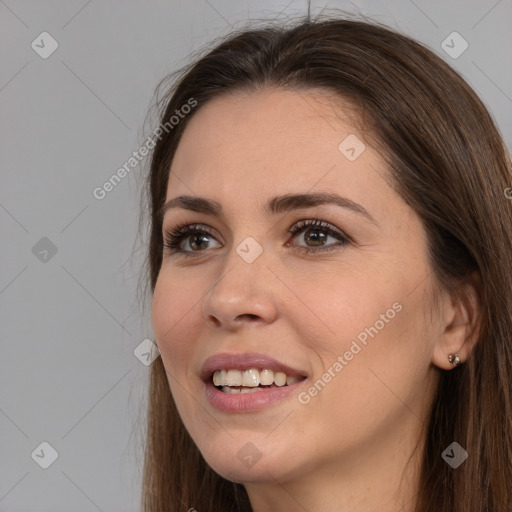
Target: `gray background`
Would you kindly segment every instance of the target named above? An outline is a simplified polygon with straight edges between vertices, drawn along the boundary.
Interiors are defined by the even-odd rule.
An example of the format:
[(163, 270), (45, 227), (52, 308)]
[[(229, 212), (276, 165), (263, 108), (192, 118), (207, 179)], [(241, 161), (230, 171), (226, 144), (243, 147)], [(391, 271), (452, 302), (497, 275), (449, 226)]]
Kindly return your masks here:
[[(0, 294), (1, 357), (0, 362), (0, 511), (139, 511), (144, 400), (149, 370), (133, 353), (143, 339), (152, 337), (149, 308), (144, 312), (135, 290), (144, 252), (136, 240), (139, 210), (139, 178), (143, 169), (139, 165), (101, 201), (93, 197), (92, 190), (105, 182), (139, 148), (148, 132), (143, 129), (155, 86), (162, 77), (187, 63), (191, 54), (209, 41), (245, 24), (247, 20), (293, 16), (307, 13), (307, 1), (237, 1), (217, 0), (181, 2), (101, 1), (26, 1), (0, 0), (0, 63), (1, 175), (0, 202), (1, 241)], [(512, 1), (391, 1), (311, 2), (311, 13), (335, 6), (383, 22), (426, 43), (464, 75), (494, 115), (510, 148), (512, 139), (512, 77), (510, 61)], [(440, 47), (443, 40), (457, 30), (470, 46), (455, 60)], [(45, 30), (60, 44), (51, 56), (43, 60), (30, 45)], [(30, 455), (45, 440), (58, 452), (58, 457), (48, 469), (42, 469)], [(48, 238), (58, 252), (43, 253), (48, 244)]]

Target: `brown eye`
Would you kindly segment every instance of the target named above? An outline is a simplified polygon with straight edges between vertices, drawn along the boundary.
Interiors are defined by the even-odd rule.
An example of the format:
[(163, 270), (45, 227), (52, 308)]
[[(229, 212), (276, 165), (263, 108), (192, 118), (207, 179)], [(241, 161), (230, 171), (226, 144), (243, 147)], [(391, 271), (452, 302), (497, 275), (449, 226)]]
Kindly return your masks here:
[[(187, 225), (183, 226), (179, 226), (170, 231), (166, 231), (164, 234), (164, 246), (169, 249), (173, 253), (182, 253), (188, 255), (188, 253), (194, 253), (201, 254), (205, 249), (212, 248), (207, 245), (212, 242), (210, 241), (215, 239), (208, 228), (206, 226), (196, 225)], [(183, 245), (189, 245), (191, 249), (184, 249)]]
[[(299, 234), (303, 233), (302, 239), (306, 245), (295, 246), (300, 249), (311, 252), (330, 251), (350, 243), (349, 237), (328, 223), (316, 219), (312, 220), (299, 221), (289, 232), (296, 238)], [(327, 244), (329, 236), (338, 242)], [(296, 244), (287, 243), (288, 246)]]

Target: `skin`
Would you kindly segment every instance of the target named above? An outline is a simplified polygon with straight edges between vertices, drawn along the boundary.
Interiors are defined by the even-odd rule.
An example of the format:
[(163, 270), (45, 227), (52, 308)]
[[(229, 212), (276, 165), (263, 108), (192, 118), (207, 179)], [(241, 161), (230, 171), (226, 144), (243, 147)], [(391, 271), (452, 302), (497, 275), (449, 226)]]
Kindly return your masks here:
[[(469, 301), (460, 300), (436, 285), (427, 256), (426, 234), (418, 216), (387, 183), (385, 161), (356, 128), (351, 105), (318, 90), (296, 92), (269, 88), (261, 91), (216, 98), (194, 113), (179, 144), (170, 173), (166, 200), (185, 194), (217, 200), (224, 209), (221, 217), (180, 209), (169, 210), (164, 218), (163, 232), (183, 223), (200, 223), (215, 231), (199, 249), (194, 235), (183, 238), (182, 248), (202, 254), (188, 258), (165, 251), (154, 293), (152, 315), (155, 336), (181, 418), (208, 464), (223, 477), (245, 484), (254, 512), (291, 510), (371, 512), (412, 511), (418, 484), (418, 461), (440, 369), (451, 370), (447, 354), (457, 351), (464, 362), (477, 337), (473, 335), (478, 304), (475, 284), (465, 286)], [(204, 360), (218, 352), (261, 352), (302, 371), (309, 377), (290, 398), (254, 413), (225, 413), (212, 408), (204, 396), (199, 373)], [(274, 195), (333, 191), (362, 205), (376, 221), (336, 205), (322, 205), (272, 216), (263, 215), (260, 207)], [(403, 307), (348, 363), (308, 404), (299, 403), (298, 394), (307, 390), (348, 350), (358, 334), (373, 325), (397, 302)], [(299, 219), (321, 219), (354, 239), (330, 252), (306, 254), (299, 247), (317, 247), (307, 227), (293, 237), (287, 232)], [(366, 143), (366, 150), (354, 161), (349, 161), (337, 148), (349, 133)], [(263, 253), (252, 263), (245, 262), (234, 249), (249, 235), (262, 246)], [(238, 450), (251, 441), (261, 453), (261, 459), (249, 469), (237, 457)], [(323, 245), (333, 247), (339, 240), (329, 234)]]

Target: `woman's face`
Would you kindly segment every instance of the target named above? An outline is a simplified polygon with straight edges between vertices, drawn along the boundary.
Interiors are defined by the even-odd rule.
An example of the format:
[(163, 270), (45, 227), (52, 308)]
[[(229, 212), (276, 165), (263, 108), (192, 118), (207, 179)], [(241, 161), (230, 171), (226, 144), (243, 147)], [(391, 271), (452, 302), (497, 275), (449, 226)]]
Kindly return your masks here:
[[(169, 177), (167, 202), (183, 195), (218, 203), (218, 212), (212, 213), (186, 202), (166, 210), (163, 222), (163, 236), (177, 226), (193, 224), (207, 233), (186, 234), (176, 242), (183, 253), (164, 249), (162, 265), (155, 288), (152, 311), (154, 331), (173, 396), (184, 424), (210, 467), (226, 478), (247, 484), (296, 479), (313, 473), (319, 478), (357, 469), (371, 456), (394, 457), (417, 440), (431, 400), (437, 373), (431, 362), (436, 343), (443, 331), (441, 323), (431, 311), (433, 276), (427, 260), (426, 236), (417, 214), (387, 185), (384, 161), (349, 121), (349, 105), (336, 105), (318, 91), (294, 92), (277, 89), (215, 99), (193, 114), (177, 150)], [(338, 202), (292, 201), (290, 195), (341, 197)], [(380, 458), (376, 464), (392, 464), (390, 459)], [(307, 226), (316, 219), (321, 225)]]

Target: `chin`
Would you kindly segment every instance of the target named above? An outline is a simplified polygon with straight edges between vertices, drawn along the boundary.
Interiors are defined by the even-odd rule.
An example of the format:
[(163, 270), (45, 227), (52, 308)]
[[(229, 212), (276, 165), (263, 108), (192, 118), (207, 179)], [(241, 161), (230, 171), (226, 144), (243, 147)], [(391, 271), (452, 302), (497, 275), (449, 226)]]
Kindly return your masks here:
[(251, 467), (246, 467), (238, 461), (234, 466), (226, 463), (225, 461), (216, 461), (218, 464), (207, 462), (212, 469), (223, 478), (232, 482), (241, 484), (262, 483), (270, 483), (274, 482), (278, 476), (272, 473), (272, 468), (276, 466), (271, 464), (269, 468), (260, 460)]
[(276, 480), (286, 480), (297, 473), (297, 468), (285, 467), (282, 462), (290, 462), (287, 458), (271, 447), (259, 449), (250, 441), (241, 444), (241, 448), (233, 451), (233, 446), (238, 445), (238, 441), (233, 441), (232, 446), (226, 447), (224, 452), (212, 452), (207, 449), (201, 452), (207, 464), (218, 474), (222, 477), (232, 482), (244, 484), (255, 483), (275, 483)]

